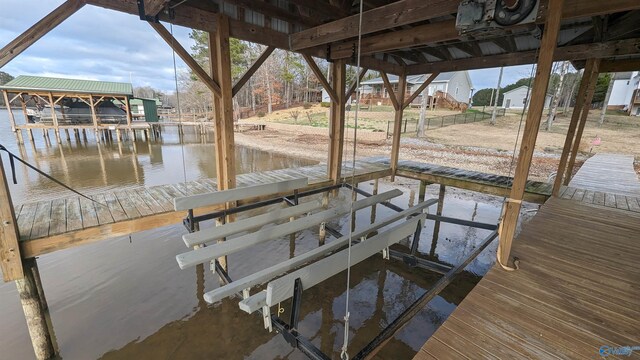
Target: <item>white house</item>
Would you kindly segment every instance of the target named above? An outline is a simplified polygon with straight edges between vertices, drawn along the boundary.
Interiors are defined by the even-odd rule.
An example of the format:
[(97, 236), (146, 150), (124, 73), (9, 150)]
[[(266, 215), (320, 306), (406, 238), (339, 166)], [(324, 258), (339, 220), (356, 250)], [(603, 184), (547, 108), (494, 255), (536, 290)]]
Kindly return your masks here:
[[(428, 95), (434, 95), (437, 90), (447, 93), (457, 101), (463, 103), (469, 103), (473, 86), (467, 70), (457, 72), (452, 72), (442, 73), (437, 76), (426, 89)], [(384, 85), (382, 78), (377, 78), (361, 82), (361, 94), (370, 94), (374, 97), (383, 98), (388, 98), (389, 96)], [(424, 74), (422, 75), (411, 75), (407, 76), (407, 83), (406, 96), (408, 96), (418, 89), (431, 74)], [(399, 77), (394, 75), (388, 75), (390, 84), (393, 86), (394, 92), (398, 91)]]
[[(528, 107), (531, 96), (531, 88), (523, 85), (514, 89), (507, 91), (503, 93), (503, 100), (500, 106), (506, 109), (523, 109), (526, 103), (527, 107)], [(547, 94), (544, 105), (545, 108), (549, 108), (552, 97), (552, 95)]]
[(618, 109), (627, 111), (631, 115), (640, 116), (640, 98), (638, 89), (640, 88), (640, 72), (636, 71), (632, 72), (620, 72), (614, 74), (614, 82), (607, 108), (610, 109)]

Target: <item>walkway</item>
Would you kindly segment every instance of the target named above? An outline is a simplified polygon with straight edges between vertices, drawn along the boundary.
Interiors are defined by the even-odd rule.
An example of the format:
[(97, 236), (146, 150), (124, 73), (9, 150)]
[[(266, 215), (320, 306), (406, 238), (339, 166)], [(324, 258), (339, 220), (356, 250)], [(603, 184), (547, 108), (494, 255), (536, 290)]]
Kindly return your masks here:
[[(545, 358), (579, 359), (598, 358), (611, 347), (636, 346), (640, 343), (640, 285), (640, 234), (640, 204), (638, 200), (640, 184), (633, 168), (633, 158), (619, 155), (597, 155), (586, 161), (559, 199), (553, 198), (546, 202), (531, 221), (525, 225), (513, 244), (512, 255), (520, 259), (520, 270), (509, 272), (494, 266), (425, 344), (414, 359)], [(634, 351), (632, 358), (640, 358), (640, 351)]]
[[(204, 179), (183, 183), (118, 190), (90, 195), (98, 204), (78, 196), (74, 196), (18, 205), (15, 209), (20, 236), (21, 253), (24, 258), (31, 257), (87, 243), (178, 223), (186, 216), (186, 212), (173, 210), (173, 198), (183, 196), (215, 191), (217, 186), (215, 179)], [(309, 178), (309, 189), (331, 185), (326, 174), (326, 164), (319, 165), (237, 175), (237, 186), (241, 187), (255, 184), (280, 181), (303, 177)], [(357, 162), (356, 167), (356, 181), (365, 181), (388, 176), (391, 172), (389, 168), (379, 165)], [(342, 175), (351, 177), (351, 167), (344, 167)], [(214, 208), (199, 211), (212, 211)]]
[(598, 358), (600, 346), (632, 346), (640, 344), (640, 309), (637, 304), (640, 297), (640, 271), (637, 266), (640, 262), (640, 214), (622, 210), (558, 199), (550, 199), (523, 229), (514, 242), (512, 254), (520, 259), (520, 269), (511, 273), (494, 266), (426, 343), (414, 359), (465, 359), (502, 358), (509, 359), (528, 358), (543, 359), (550, 358), (577, 359)]
[(609, 193), (634, 197), (640, 197), (640, 182), (633, 166), (634, 161), (634, 157), (630, 155), (610, 154), (596, 154), (587, 160), (573, 177), (569, 184), (572, 187), (593, 191), (601, 191), (605, 190)]

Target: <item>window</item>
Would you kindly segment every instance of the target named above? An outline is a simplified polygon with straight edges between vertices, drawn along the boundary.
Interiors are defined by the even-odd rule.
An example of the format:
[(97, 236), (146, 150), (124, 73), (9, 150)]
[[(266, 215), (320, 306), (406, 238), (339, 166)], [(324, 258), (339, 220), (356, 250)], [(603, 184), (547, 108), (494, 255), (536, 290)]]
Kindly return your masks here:
[(457, 86), (455, 90), (455, 95), (458, 95), (459, 91), (459, 89)]

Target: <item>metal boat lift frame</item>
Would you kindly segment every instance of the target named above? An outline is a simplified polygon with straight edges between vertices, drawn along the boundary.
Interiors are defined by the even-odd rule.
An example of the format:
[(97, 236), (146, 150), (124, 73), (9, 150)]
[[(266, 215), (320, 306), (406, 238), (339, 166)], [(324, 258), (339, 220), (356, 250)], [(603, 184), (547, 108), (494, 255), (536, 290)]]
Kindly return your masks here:
[[(410, 254), (390, 249), (385, 257), (403, 261), (406, 265), (423, 269), (444, 275), (437, 283), (418, 298), (401, 314), (352, 358), (357, 360), (366, 359), (376, 354), (384, 344), (432, 299), (454, 280), (456, 276), (488, 246), (498, 237), (498, 225), (465, 220), (431, 214), (427, 214), (426, 219), (492, 231), (474, 251), (461, 263), (455, 266), (447, 265), (421, 258), (417, 254), (422, 226), (418, 226), (411, 242)], [(291, 206), (297, 205), (300, 198), (314, 195), (343, 188), (348, 188), (365, 197), (370, 197), (374, 195), (347, 183), (342, 183), (303, 192), (294, 190), (293, 194), (243, 205), (206, 214), (194, 216), (193, 210), (188, 210), (188, 215), (183, 221), (184, 226), (190, 233), (199, 230), (199, 223), (203, 221), (217, 219), (224, 221), (226, 216), (283, 202)], [(269, 318), (274, 329), (293, 347), (298, 349), (311, 359), (318, 360), (332, 359), (297, 330), (300, 315), (303, 290), (301, 280), (297, 278), (294, 285), (294, 294), (292, 301), (290, 318), (288, 323), (276, 314), (263, 314), (261, 310), (257, 310), (262, 318)], [(228, 284), (234, 282), (228, 273), (216, 259), (211, 270), (215, 272), (223, 283)], [(401, 212), (407, 210), (393, 204), (389, 201), (384, 201), (379, 204), (397, 212)], [(344, 236), (339, 231), (325, 224), (324, 227), (327, 233), (336, 238)], [(416, 216), (418, 212), (409, 215)]]

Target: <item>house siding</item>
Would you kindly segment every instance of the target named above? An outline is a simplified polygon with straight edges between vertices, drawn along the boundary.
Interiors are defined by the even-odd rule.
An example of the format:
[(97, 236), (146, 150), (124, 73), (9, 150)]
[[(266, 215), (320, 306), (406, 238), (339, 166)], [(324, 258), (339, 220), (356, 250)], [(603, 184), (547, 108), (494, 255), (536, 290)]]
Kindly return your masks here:
[[(523, 109), (525, 103), (524, 101), (528, 94), (528, 90), (526, 86), (523, 86), (504, 93), (503, 101), (500, 106), (503, 108), (514, 109)], [(549, 108), (552, 97), (551, 95), (547, 95), (544, 104), (544, 108)], [(529, 92), (529, 96), (531, 95)]]
[(459, 102), (469, 103), (469, 99), (471, 90), (471, 85), (469, 81), (468, 77), (465, 71), (456, 72), (449, 82), (447, 92)]

